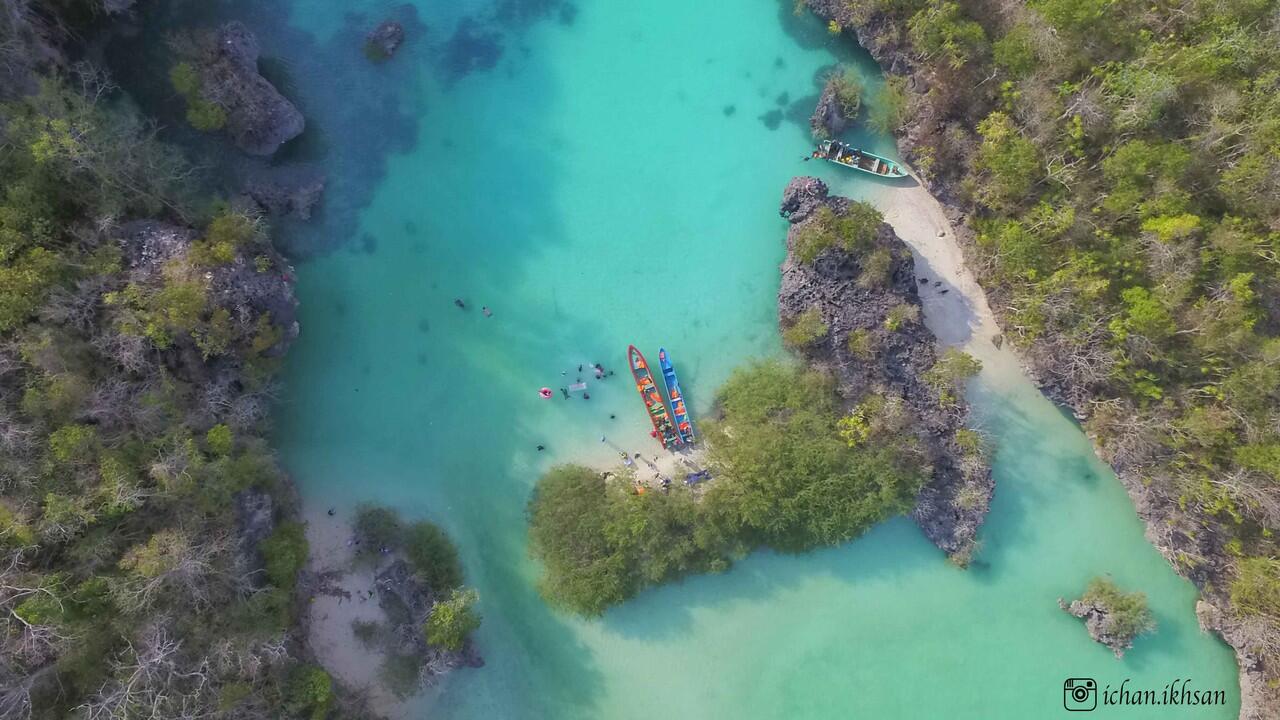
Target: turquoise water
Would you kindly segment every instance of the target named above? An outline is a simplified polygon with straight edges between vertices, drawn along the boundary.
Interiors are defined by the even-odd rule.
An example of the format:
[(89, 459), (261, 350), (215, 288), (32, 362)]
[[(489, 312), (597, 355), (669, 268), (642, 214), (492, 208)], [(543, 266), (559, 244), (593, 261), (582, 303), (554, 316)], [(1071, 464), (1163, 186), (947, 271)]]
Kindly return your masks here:
[[(1228, 692), (1226, 708), (1098, 709), (1116, 717), (1233, 718), (1239, 702), (1230, 650), (1195, 627), (1193, 590), (1150, 547), (1122, 489), (1073, 425), (1017, 375), (992, 364), (970, 391), (975, 412), (996, 443), (997, 494), (976, 567), (955, 569), (904, 518), (886, 523), (850, 545), (795, 557), (760, 552), (726, 572), (651, 591), (591, 622), (551, 612), (532, 589), (537, 570), (526, 556), (524, 506), (537, 475), (555, 461), (609, 462), (619, 449), (655, 451), (635, 392), (621, 376), (591, 386), (591, 400), (541, 400), (536, 390), (568, 384), (581, 363), (623, 368), (626, 344), (671, 350), (694, 408), (705, 410), (716, 385), (747, 358), (780, 353), (774, 302), (786, 224), (775, 215), (782, 187), (795, 174), (820, 171), (841, 192), (875, 199), (877, 188), (799, 161), (809, 148), (804, 121), (820, 70), (839, 59), (823, 27), (792, 18), (789, 1), (583, 3), (575, 14), (477, 26), (501, 34), (502, 54), (490, 68), (473, 72), (441, 49), (460, 19), (486, 9), (476, 2), (417, 8), (426, 29), (387, 68), (367, 69), (346, 12), (380, 16), (390, 4), (296, 0), (287, 17), (267, 13), (262, 32), (275, 46), (313, 123), (310, 142), (335, 156), (337, 195), (311, 232), (320, 246), (349, 229), (364, 239), (299, 266), (302, 334), (290, 357), (276, 435), (283, 457), (312, 508), (379, 501), (444, 524), (462, 547), (469, 580), (482, 592), (484, 669), (458, 672), (415, 703), (415, 716), (438, 718), (1034, 718), (1063, 716), (1062, 680), (1080, 676), (1156, 689), (1179, 677)], [(1119, 662), (1055, 605), (1103, 571), (1149, 595), (1161, 629)], [(473, 42), (459, 46), (481, 65), (492, 48)], [(887, 150), (887, 138), (863, 138)]]

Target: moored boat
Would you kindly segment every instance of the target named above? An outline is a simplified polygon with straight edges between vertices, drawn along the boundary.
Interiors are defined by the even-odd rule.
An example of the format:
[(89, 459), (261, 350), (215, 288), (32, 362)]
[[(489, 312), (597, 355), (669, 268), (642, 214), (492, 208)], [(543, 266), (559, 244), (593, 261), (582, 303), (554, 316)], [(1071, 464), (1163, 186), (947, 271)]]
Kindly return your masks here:
[(893, 161), (838, 141), (828, 140), (822, 142), (812, 155), (813, 158), (822, 159), (863, 172), (881, 177), (892, 178), (906, 177), (907, 173), (902, 167)]
[(677, 431), (684, 444), (692, 444), (695, 440), (691, 419), (679, 383), (673, 364), (664, 348), (659, 349), (659, 365), (662, 372), (672, 413)]
[(654, 435), (665, 448), (681, 445), (681, 439), (672, 422), (662, 395), (655, 382), (644, 355), (632, 344), (628, 349), (628, 361), (638, 390), (644, 402), (654, 430)]

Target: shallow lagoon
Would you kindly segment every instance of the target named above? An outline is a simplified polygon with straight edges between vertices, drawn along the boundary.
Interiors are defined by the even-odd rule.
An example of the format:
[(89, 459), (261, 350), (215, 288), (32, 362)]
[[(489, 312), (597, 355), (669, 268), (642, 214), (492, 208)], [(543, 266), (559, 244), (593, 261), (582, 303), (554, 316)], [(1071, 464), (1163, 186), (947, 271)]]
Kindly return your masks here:
[[(1235, 717), (1238, 702), (1234, 661), (1225, 645), (1197, 631), (1193, 592), (1147, 543), (1122, 489), (1074, 426), (987, 347), (988, 368), (970, 391), (976, 415), (997, 443), (997, 493), (978, 564), (968, 572), (952, 568), (907, 520), (890, 521), (850, 545), (797, 557), (758, 553), (726, 573), (652, 591), (592, 622), (550, 612), (534, 592), (535, 569), (525, 554), (524, 505), (536, 476), (554, 461), (611, 461), (619, 449), (656, 451), (634, 392), (621, 376), (593, 386), (591, 401), (537, 398), (538, 387), (565, 385), (585, 362), (621, 368), (630, 341), (654, 356), (660, 344), (671, 350), (694, 408), (706, 409), (715, 387), (746, 358), (779, 353), (774, 304), (785, 224), (775, 213), (782, 188), (792, 175), (818, 172), (843, 194), (872, 198), (888, 190), (799, 160), (809, 150), (805, 120), (821, 69), (838, 60), (824, 27), (792, 18), (789, 4), (773, 0), (708, 3), (587, 4), (542, 16), (540, 2), (508, 3), (505, 20), (477, 22), (460, 42), (448, 43), (458, 22), (488, 9), (477, 3), (418, 4), (425, 30), (389, 65), (370, 69), (360, 55), (357, 30), (396, 9), (388, 3), (294, 0), (288, 10), (232, 5), (279, 58), (275, 69), (312, 118), (312, 129), (294, 153), (329, 160), (336, 173), (319, 223), (295, 233), (294, 242), (344, 248), (299, 265), (302, 335), (289, 360), (276, 440), (309, 505), (347, 510), (365, 499), (445, 524), (462, 548), (470, 581), (481, 590), (485, 623), (478, 636), (488, 667), (458, 673), (420, 700), (421, 716), (448, 718), (857, 717), (1033, 718), (1063, 716), (1062, 681), (1077, 676), (1158, 689), (1178, 677), (1228, 692), (1227, 708), (1099, 709), (1119, 717)], [(1149, 595), (1161, 628), (1119, 662), (1055, 605), (1102, 571)], [(860, 138), (883, 149), (887, 138)]]

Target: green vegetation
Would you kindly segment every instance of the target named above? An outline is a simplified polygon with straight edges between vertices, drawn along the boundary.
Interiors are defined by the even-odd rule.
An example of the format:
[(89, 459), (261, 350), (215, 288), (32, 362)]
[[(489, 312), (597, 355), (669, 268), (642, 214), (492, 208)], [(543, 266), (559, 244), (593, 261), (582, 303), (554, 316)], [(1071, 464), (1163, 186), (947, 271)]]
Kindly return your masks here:
[(876, 340), (874, 334), (867, 329), (860, 328), (850, 331), (846, 339), (846, 343), (849, 350), (856, 358), (863, 360), (869, 360), (874, 356), (876, 345)]
[(899, 77), (893, 76), (886, 79), (883, 88), (877, 96), (869, 114), (868, 122), (872, 128), (878, 132), (889, 134), (896, 132), (902, 125), (907, 113), (908, 97), (905, 80)]
[(1280, 561), (1273, 558), (1253, 557), (1242, 560), (1239, 564), (1236, 576), (1229, 587), (1232, 602), (1240, 612), (1251, 615), (1259, 615), (1265, 617), (1280, 617)]
[(886, 329), (895, 332), (901, 329), (906, 325), (918, 323), (920, 318), (920, 306), (912, 303), (901, 303), (891, 308), (886, 316), (885, 323)]
[(962, 395), (964, 383), (982, 369), (981, 362), (959, 349), (953, 347), (945, 350), (940, 356), (933, 367), (925, 376), (925, 380), (939, 392), (941, 402), (945, 405), (955, 405)]
[[(187, 183), (193, 173), (177, 151), (157, 141), (153, 129), (106, 80), (79, 63), (72, 83), (43, 77), (36, 93), (0, 103), (0, 477), (8, 478), (0, 504), (0, 552), (4, 554), (0, 610), (7, 618), (0, 655), (4, 678), (0, 714), (47, 720), (71, 717), (326, 717), (333, 705), (330, 684), (323, 671), (299, 665), (289, 654), (296, 576), (308, 552), (301, 525), (287, 521), (282, 478), (262, 435), (274, 365), (253, 349), (264, 327), (283, 337), (251, 293), (210, 292), (230, 264), (277, 257), (261, 232), (243, 233), (244, 218), (204, 212), (211, 203)], [(242, 563), (236, 495), (274, 493), (281, 522), (259, 546), (265, 568)], [(145, 257), (127, 229), (132, 221), (148, 221), (168, 236)], [(0, 47), (21, 49), (29, 36), (12, 36), (11, 18), (0, 22)], [(220, 248), (217, 263), (187, 239), (199, 233)], [(189, 90), (192, 76), (175, 67), (174, 86)], [(22, 22), (40, 22), (42, 13), (16, 17)]]
[(822, 206), (808, 219), (796, 228), (794, 240), (796, 258), (803, 263), (813, 263), (824, 250), (835, 247), (851, 253), (872, 252), (884, 216), (871, 204), (852, 200), (845, 211), (838, 215), (828, 206)]
[(448, 599), (438, 601), (433, 605), (424, 628), (424, 632), (427, 642), (454, 651), (461, 650), (470, 633), (479, 628), (481, 619), (474, 606), (478, 599), (478, 593), (473, 589), (460, 589), (454, 588)]
[(1159, 509), (1158, 531), (1195, 537), (1205, 556), (1182, 556), (1177, 565), (1197, 577), (1225, 577), (1201, 588), (1217, 604), (1251, 616), (1251, 646), (1265, 650), (1268, 683), (1280, 688), (1280, 604), (1265, 602), (1280, 526), (1280, 336), (1280, 261), (1280, 93), (1276, 70), (1280, 63), (1280, 4), (1273, 0), (1147, 4), (1093, 0), (1038, 0), (999, 7), (971, 0), (846, 0), (840, 11), (905, 49), (919, 60), (907, 104), (923, 122), (911, 131), (915, 168), (956, 193), (977, 235), (975, 265), (1012, 340), (1035, 362), (1038, 374), (1077, 408), (1090, 408), (1087, 426), (1106, 458), (1174, 502)]
[(819, 310), (816, 306), (812, 306), (793, 318), (782, 331), (782, 336), (784, 343), (793, 348), (803, 348), (813, 345), (827, 336), (829, 328), (822, 318)]
[(843, 114), (850, 119), (856, 118), (861, 110), (863, 91), (863, 85), (856, 69), (851, 67), (841, 67), (829, 74), (826, 80), (826, 85), (834, 94)]
[(289, 592), (293, 589), (298, 573), (304, 566), (308, 555), (308, 545), (303, 524), (296, 522), (282, 523), (266, 541), (262, 543), (261, 550), (264, 555), (267, 578), (276, 586)]
[(219, 130), (225, 126), (227, 119), (226, 113), (223, 107), (204, 98), (202, 94), (203, 82), (197, 69), (189, 62), (176, 63), (171, 69), (169, 77), (172, 86), (184, 99), (187, 105), (186, 118), (195, 129), (205, 132), (211, 132)]
[(732, 559), (761, 546), (792, 552), (849, 541), (878, 521), (909, 509), (926, 475), (914, 438), (907, 437), (884, 415), (872, 442), (852, 443), (841, 433), (841, 415), (832, 381), (822, 374), (775, 361), (758, 363), (736, 371), (718, 394), (719, 417), (702, 423), (711, 468), (716, 477), (699, 500), (692, 489), (677, 485), (666, 492), (636, 493), (629, 476), (607, 478), (587, 467), (557, 466), (540, 479), (530, 504), (531, 551), (545, 566), (539, 589), (551, 603), (579, 613), (596, 614), (649, 586), (698, 572), (727, 569)]
[(405, 552), (417, 575), (430, 587), (439, 591), (446, 589), (461, 587), (463, 580), (462, 566), (455, 546), (442, 529), (427, 521), (419, 521), (409, 526), (405, 534)]
[(1090, 581), (1081, 599), (1086, 603), (1106, 609), (1108, 630), (1114, 635), (1127, 641), (1141, 634), (1153, 631), (1156, 625), (1144, 594), (1140, 592), (1124, 593), (1110, 578), (1098, 577)]

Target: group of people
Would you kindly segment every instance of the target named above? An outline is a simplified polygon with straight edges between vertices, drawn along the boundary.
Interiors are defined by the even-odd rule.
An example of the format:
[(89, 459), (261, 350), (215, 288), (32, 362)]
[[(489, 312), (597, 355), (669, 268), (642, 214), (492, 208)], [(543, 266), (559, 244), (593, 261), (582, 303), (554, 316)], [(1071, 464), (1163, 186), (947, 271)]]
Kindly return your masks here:
[[(601, 380), (615, 374), (613, 370), (606, 371), (602, 364), (595, 363), (590, 366), (597, 380)], [(583, 384), (581, 374), (586, 365), (581, 364), (577, 366), (578, 375), (576, 377), (575, 384)], [(570, 388), (561, 386), (560, 391), (564, 399), (570, 399)], [(583, 388), (583, 400), (590, 400), (590, 393)], [(562, 376), (567, 376), (569, 371), (562, 371)]]

